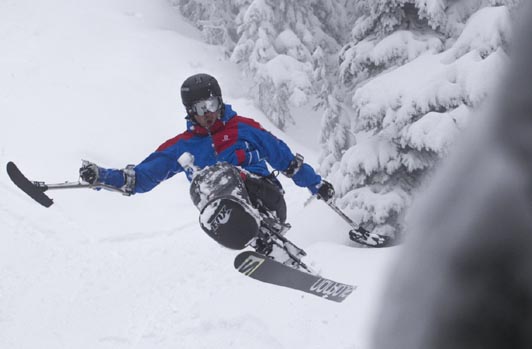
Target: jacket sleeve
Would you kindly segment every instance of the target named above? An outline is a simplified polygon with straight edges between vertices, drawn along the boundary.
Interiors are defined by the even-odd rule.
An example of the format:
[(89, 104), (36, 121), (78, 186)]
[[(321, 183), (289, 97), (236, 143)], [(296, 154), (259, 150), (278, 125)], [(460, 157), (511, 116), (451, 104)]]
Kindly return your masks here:
[(143, 193), (151, 190), (163, 181), (172, 177), (177, 173), (183, 171), (183, 168), (179, 165), (175, 156), (172, 147), (163, 151), (156, 151), (151, 154), (144, 160), (134, 168), (135, 172), (135, 193)]
[[(168, 149), (163, 151), (157, 151), (151, 154), (139, 164), (134, 167), (135, 175), (135, 185), (132, 194), (148, 192), (163, 181), (182, 171), (182, 167), (178, 164), (177, 160), (173, 154), (172, 149)], [(123, 170), (100, 168), (99, 177), (100, 182), (109, 185), (120, 188), (124, 185), (125, 181)]]
[[(265, 130), (257, 123), (254, 124), (244, 125), (246, 136), (257, 149), (261, 157), (265, 159), (274, 169), (281, 171), (285, 171), (295, 157), (286, 143), (279, 139), (269, 132)], [(304, 163), (296, 174), (292, 178), (295, 183), (299, 186), (309, 188), (313, 193), (317, 190), (316, 188), (321, 182), (321, 178), (310, 165)]]

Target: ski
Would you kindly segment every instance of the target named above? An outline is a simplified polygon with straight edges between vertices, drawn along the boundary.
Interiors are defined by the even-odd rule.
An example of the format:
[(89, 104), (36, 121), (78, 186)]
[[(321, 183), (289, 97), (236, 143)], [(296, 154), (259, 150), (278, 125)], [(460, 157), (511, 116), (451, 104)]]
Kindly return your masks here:
[(18, 187), (33, 199), (45, 207), (49, 207), (53, 204), (53, 200), (43, 193), (49, 188), (43, 183), (39, 182), (33, 182), (27, 179), (13, 162), (8, 162), (6, 167), (8, 175), (15, 185)]
[(356, 286), (341, 283), (293, 268), (253, 251), (244, 251), (236, 256), (234, 263), (234, 267), (241, 273), (254, 279), (267, 283), (285, 287), (297, 290), (336, 302), (343, 302), (356, 288)]

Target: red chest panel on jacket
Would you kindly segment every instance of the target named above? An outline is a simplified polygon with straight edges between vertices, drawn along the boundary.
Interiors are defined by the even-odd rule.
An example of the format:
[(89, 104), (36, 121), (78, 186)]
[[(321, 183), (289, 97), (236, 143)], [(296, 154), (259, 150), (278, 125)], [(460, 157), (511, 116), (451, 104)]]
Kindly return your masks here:
[(216, 153), (220, 153), (229, 147), (235, 144), (238, 139), (238, 122), (237, 118), (233, 118), (226, 124), (224, 128), (212, 135), (213, 142), (215, 149)]
[(184, 133), (180, 134), (173, 138), (166, 141), (158, 147), (156, 151), (162, 151), (170, 147), (178, 142), (178, 141), (191, 139), (194, 135), (192, 132), (186, 131)]

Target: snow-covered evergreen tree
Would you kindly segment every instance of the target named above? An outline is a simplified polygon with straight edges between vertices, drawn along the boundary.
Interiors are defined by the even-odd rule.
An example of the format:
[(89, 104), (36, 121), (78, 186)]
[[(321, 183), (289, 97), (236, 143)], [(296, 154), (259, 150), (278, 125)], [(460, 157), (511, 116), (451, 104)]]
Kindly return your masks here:
[(204, 41), (210, 44), (224, 46), (227, 50), (229, 56), (238, 40), (237, 28), (234, 21), (241, 11), (244, 11), (252, 0), (225, 0), (221, 1), (217, 0), (170, 0), (171, 4), (179, 9), (183, 16), (187, 18), (201, 31)]
[(290, 107), (302, 105), (309, 102), (309, 97), (315, 94), (315, 86), (313, 78), (313, 67), (312, 54), (317, 47), (324, 47), (329, 50), (339, 45), (334, 38), (323, 31), (324, 25), (314, 13), (315, 8), (324, 11), (331, 9), (326, 7), (313, 8), (314, 0), (255, 0), (243, 15), (237, 19), (240, 38), (231, 58), (234, 62), (243, 63), (247, 74), (255, 77), (256, 85), (254, 96), (259, 106), (265, 113), (279, 128), (283, 129), (287, 123), (292, 122)]
[(401, 230), (403, 223), (402, 217), (423, 177), (445, 153), (472, 113), (485, 98), (504, 64), (510, 32), (511, 7), (518, 2), (514, 0), (481, 0), (459, 1), (433, 0), (366, 0), (358, 2), (358, 10), (363, 13), (354, 26), (351, 40), (340, 52), (340, 72), (341, 89), (347, 89), (347, 106), (343, 108), (334, 103), (329, 105), (325, 114), (322, 132), (323, 152), (321, 158), (321, 169), (332, 181), (340, 198), (339, 203), (357, 222), (378, 233), (393, 234)]
[(314, 99), (316, 93), (323, 90), (324, 86), (330, 87), (330, 76), (337, 75), (327, 68), (326, 80), (315, 80), (325, 78), (323, 74), (315, 74), (316, 62), (312, 56), (318, 47), (327, 58), (318, 62), (330, 62), (330, 56), (336, 56), (346, 31), (354, 7), (349, 0), (230, 0), (226, 1), (198, 0), (172, 0), (175, 6), (200, 29), (209, 43), (224, 45), (228, 50), (231, 60), (241, 65), (244, 71), (254, 82), (254, 88), (251, 92), (257, 104), (276, 125), (282, 129), (293, 120), (291, 116), (291, 108), (303, 105)]

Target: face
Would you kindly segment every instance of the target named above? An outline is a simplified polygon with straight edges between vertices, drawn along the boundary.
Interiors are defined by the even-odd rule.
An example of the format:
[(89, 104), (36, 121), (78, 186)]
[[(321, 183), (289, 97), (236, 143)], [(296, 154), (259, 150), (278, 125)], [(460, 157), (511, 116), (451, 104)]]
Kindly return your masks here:
[(197, 123), (201, 126), (209, 130), (214, 124), (221, 114), (221, 98), (213, 96), (209, 98), (202, 100), (196, 102), (192, 105), (191, 110)]
[(220, 111), (217, 111), (213, 112), (207, 111), (202, 116), (198, 115), (195, 115), (194, 117), (197, 123), (201, 126), (207, 129), (209, 129), (213, 126), (216, 121), (220, 116)]

